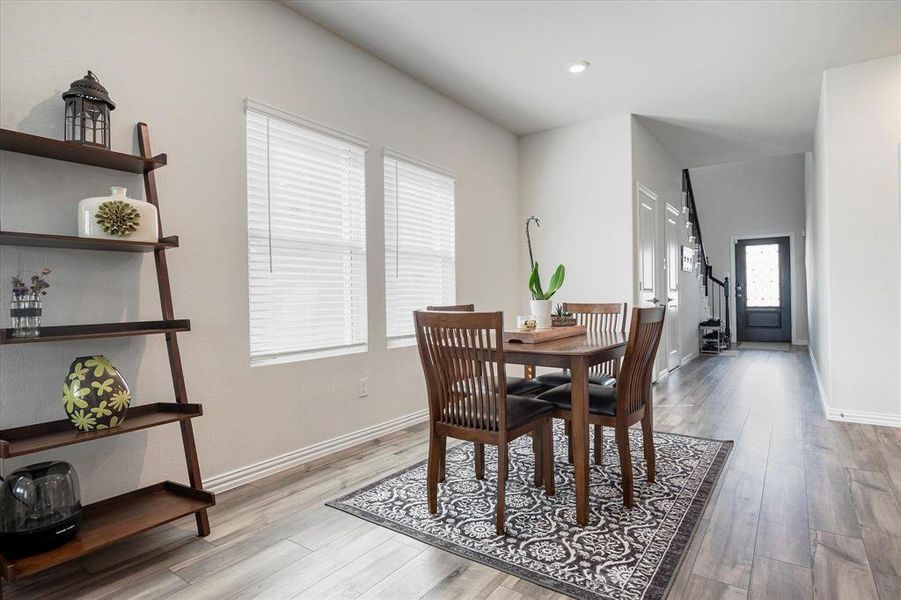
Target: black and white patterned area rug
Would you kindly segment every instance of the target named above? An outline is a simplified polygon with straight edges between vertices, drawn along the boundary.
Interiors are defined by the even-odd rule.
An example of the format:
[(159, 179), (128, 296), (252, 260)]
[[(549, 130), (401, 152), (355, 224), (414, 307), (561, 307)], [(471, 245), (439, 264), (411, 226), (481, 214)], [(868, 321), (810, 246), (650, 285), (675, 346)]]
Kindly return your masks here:
[(495, 534), (496, 448), (486, 446), (486, 477), (481, 482), (474, 477), (473, 445), (465, 442), (447, 450), (446, 482), (439, 485), (439, 512), (433, 516), (427, 510), (425, 461), (334, 501), (328, 505), (451, 552), (577, 598), (612, 600), (652, 600), (664, 597), (685, 552), (733, 443), (655, 432), (657, 464), (656, 483), (646, 482), (640, 430), (630, 430), (633, 457), (635, 506), (630, 511), (623, 506), (619, 462), (612, 430), (605, 429), (602, 466), (591, 465), (589, 526), (576, 525), (572, 465), (566, 463), (566, 441), (560, 421), (555, 428), (555, 497), (549, 497), (532, 483), (533, 456), (530, 437), (524, 436), (510, 444), (511, 469), (506, 492), (506, 537)]

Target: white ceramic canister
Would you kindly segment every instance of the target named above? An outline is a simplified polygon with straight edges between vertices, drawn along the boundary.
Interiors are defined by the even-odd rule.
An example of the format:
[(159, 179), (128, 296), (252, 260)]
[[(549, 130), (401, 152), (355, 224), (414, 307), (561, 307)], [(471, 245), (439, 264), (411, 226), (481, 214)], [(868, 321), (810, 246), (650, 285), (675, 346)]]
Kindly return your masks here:
[[(159, 238), (157, 208), (150, 203), (126, 197), (126, 187), (111, 187), (111, 195), (106, 197), (92, 197), (80, 201), (78, 207), (78, 237), (110, 239), (132, 241), (157, 242)], [(111, 233), (104, 230), (103, 221), (110, 227), (110, 218), (98, 220), (98, 212), (103, 204), (107, 204), (105, 214), (113, 214), (114, 226)]]

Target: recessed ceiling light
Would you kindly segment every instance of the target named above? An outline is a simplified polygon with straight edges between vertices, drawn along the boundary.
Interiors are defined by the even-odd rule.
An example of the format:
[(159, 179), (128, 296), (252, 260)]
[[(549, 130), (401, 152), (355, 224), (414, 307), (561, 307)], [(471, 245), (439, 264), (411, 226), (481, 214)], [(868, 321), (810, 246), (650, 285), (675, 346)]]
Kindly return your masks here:
[(570, 63), (565, 67), (567, 71), (572, 74), (580, 74), (586, 71), (590, 67), (590, 63), (587, 61), (578, 61)]

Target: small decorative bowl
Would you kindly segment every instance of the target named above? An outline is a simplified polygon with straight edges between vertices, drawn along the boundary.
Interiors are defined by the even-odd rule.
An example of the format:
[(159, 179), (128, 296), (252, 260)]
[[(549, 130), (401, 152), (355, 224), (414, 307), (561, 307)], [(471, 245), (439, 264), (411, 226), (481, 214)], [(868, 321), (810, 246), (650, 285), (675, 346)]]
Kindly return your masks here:
[(537, 325), (537, 319), (531, 315), (526, 316), (517, 316), (517, 328), (521, 331), (531, 331), (536, 329)]

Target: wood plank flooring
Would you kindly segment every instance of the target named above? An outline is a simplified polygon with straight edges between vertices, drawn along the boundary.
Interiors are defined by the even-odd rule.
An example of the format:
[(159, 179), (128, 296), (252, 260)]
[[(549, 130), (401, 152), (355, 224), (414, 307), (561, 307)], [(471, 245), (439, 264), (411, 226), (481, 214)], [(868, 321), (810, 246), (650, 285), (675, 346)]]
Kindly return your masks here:
[[(901, 430), (826, 421), (807, 353), (795, 347), (791, 352), (747, 350), (734, 357), (702, 357), (673, 372), (655, 387), (655, 429), (735, 441), (735, 447), (671, 589), (670, 600), (724, 599), (899, 600), (901, 589)], [(186, 519), (3, 589), (7, 599), (60, 598), (274, 599), (304, 598), (550, 600), (564, 596), (323, 506), (324, 502), (426, 457), (426, 430), (418, 426), (219, 495), (219, 504), (211, 511), (212, 535), (202, 539), (195, 537), (193, 520)]]

